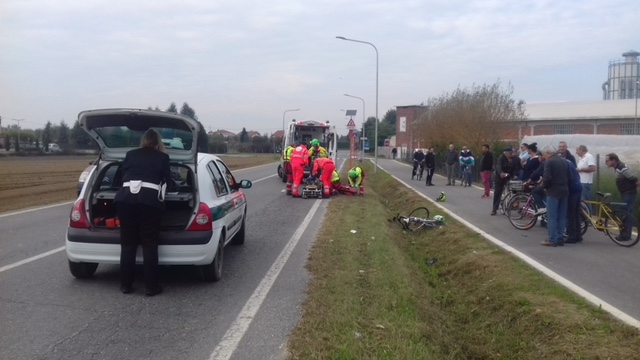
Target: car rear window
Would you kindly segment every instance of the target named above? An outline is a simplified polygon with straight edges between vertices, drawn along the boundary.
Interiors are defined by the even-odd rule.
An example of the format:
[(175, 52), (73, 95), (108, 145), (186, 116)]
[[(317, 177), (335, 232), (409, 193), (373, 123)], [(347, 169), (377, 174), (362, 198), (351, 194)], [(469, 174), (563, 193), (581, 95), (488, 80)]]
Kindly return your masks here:
[[(104, 141), (106, 146), (110, 148), (117, 148), (121, 147), (126, 148), (140, 146), (141, 139), (145, 132), (131, 129), (125, 126), (116, 126), (112, 127), (103, 127), (94, 129)], [(190, 150), (193, 143), (192, 132), (170, 128), (152, 128), (161, 135), (164, 146), (169, 149), (177, 149)]]

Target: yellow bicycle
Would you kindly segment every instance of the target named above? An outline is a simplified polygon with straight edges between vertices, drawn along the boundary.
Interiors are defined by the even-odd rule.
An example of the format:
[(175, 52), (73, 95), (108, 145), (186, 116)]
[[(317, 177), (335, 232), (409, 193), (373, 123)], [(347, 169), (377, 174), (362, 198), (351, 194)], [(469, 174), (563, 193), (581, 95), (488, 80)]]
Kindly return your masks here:
[(631, 247), (638, 243), (640, 239), (640, 233), (638, 229), (638, 221), (633, 214), (626, 211), (626, 203), (607, 202), (603, 201), (612, 195), (609, 193), (595, 192), (600, 201), (584, 201), (584, 203), (590, 205), (595, 209), (597, 208), (596, 218), (593, 218), (586, 212), (585, 207), (581, 207), (582, 214), (596, 230), (604, 232), (612, 241), (621, 246), (626, 247)]

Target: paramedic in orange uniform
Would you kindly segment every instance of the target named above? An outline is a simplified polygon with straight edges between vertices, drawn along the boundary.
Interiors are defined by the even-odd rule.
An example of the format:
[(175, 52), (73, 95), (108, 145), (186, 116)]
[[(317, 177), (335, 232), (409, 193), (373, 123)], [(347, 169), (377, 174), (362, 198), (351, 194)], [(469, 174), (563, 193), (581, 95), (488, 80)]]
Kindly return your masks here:
[(321, 180), (323, 184), (323, 197), (330, 197), (333, 185), (332, 183), (333, 173), (335, 169), (335, 164), (331, 158), (317, 158), (314, 162), (312, 173), (316, 178), (319, 174)]
[(300, 186), (302, 179), (304, 175), (304, 171), (305, 167), (309, 165), (309, 154), (307, 148), (304, 144), (298, 144), (295, 148), (291, 154), (290, 161), (292, 170), (293, 178), (292, 197), (300, 197)]

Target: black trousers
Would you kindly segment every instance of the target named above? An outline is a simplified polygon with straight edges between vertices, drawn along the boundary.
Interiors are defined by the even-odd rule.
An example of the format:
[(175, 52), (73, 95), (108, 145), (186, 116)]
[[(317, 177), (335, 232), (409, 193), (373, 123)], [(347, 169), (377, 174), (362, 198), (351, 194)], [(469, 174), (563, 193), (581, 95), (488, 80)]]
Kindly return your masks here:
[(496, 212), (498, 209), (500, 205), (501, 197), (504, 190), (506, 184), (497, 176), (496, 179), (494, 186), (494, 192), (493, 203), (492, 212)]
[(432, 180), (434, 173), (434, 169), (432, 168), (426, 168), (427, 175), (426, 178), (426, 184), (432, 184)]
[(573, 241), (581, 241), (582, 239), (581, 231), (580, 226), (580, 211), (581, 193), (577, 193), (573, 194), (570, 194), (568, 198), (567, 215), (567, 230), (566, 228), (567, 239)]
[(159, 286), (158, 275), (158, 248), (160, 228), (161, 221), (164, 210), (160, 208), (148, 205), (121, 203), (117, 203), (117, 214), (120, 221), (121, 237), (121, 255), (120, 259), (121, 271), (121, 286), (131, 286), (135, 278), (135, 266), (137, 249), (139, 245), (142, 247), (144, 276), (145, 285), (147, 289), (154, 289)]

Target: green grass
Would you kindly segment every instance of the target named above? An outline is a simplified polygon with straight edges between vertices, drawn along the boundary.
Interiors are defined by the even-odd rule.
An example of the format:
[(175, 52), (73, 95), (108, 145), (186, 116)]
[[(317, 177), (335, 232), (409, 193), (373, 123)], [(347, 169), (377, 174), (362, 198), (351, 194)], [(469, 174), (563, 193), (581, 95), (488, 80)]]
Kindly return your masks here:
[[(443, 228), (412, 233), (406, 232), (390, 219), (398, 213), (406, 215), (415, 207), (426, 206), (436, 215), (435, 206), (411, 192), (381, 170), (376, 174), (368, 167), (366, 197), (336, 197), (332, 199), (325, 220), (330, 226), (324, 227), (310, 254), (308, 268), (312, 276), (302, 319), (289, 341), (292, 359), (540, 359), (545, 358), (578, 359), (640, 359), (640, 331), (622, 324), (515, 258), (487, 242), (483, 238), (450, 219)], [(425, 260), (436, 258), (438, 263), (430, 265)]]

